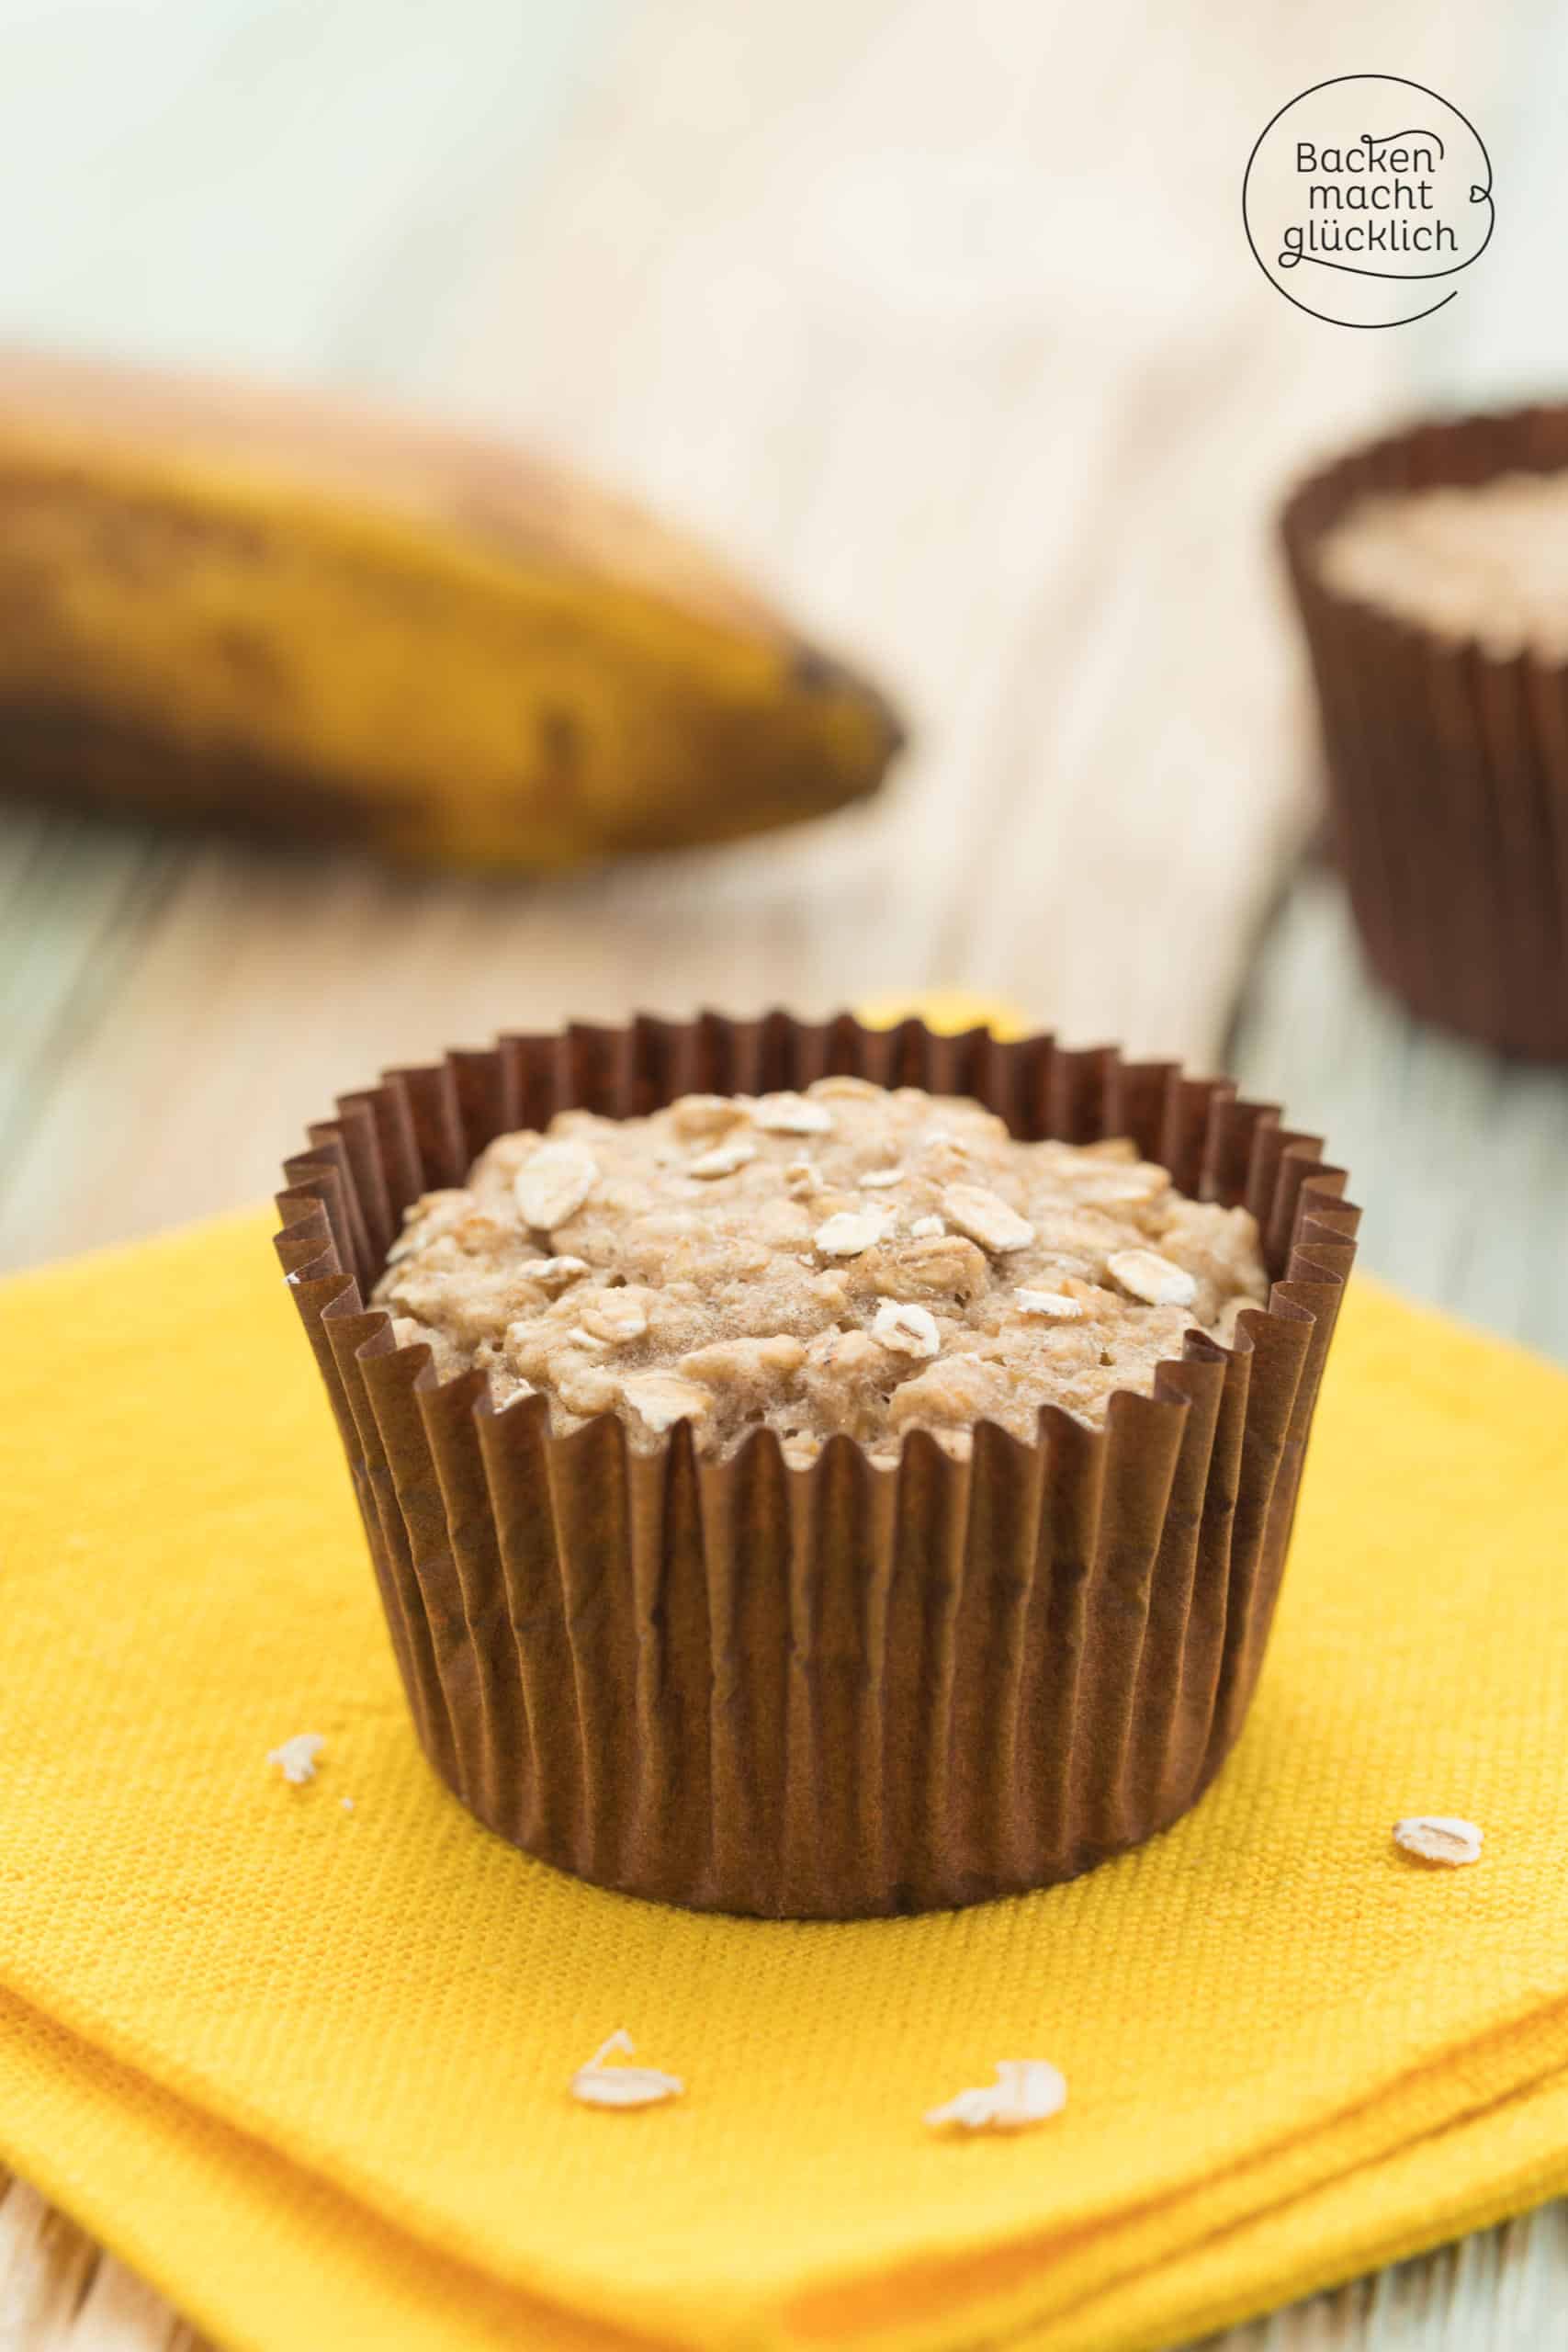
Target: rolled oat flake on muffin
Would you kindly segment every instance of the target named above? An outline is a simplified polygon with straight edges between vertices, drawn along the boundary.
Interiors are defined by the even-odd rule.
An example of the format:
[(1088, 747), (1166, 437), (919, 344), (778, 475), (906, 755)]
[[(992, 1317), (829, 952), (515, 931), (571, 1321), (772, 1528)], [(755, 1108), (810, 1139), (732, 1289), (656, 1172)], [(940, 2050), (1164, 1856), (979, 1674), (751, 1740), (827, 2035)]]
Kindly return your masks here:
[(816, 1231), (813, 1238), (815, 1247), (825, 1255), (835, 1257), (854, 1257), (872, 1248), (882, 1238), (885, 1227), (881, 1216), (874, 1212), (840, 1211), (829, 1217)]
[(1197, 1283), (1192, 1274), (1153, 1250), (1136, 1249), (1112, 1253), (1107, 1261), (1108, 1271), (1128, 1295), (1156, 1306), (1186, 1306), (1197, 1297)]
[(751, 1120), (763, 1132), (791, 1136), (825, 1135), (833, 1130), (833, 1116), (824, 1104), (791, 1091), (761, 1096), (750, 1106)]
[(1022, 1314), (1066, 1321), (1079, 1319), (1085, 1311), (1081, 1303), (1070, 1295), (1057, 1291), (1035, 1289), (1022, 1285), (1014, 1294), (1019, 1307)]
[(886, 1346), (910, 1355), (931, 1357), (940, 1352), (941, 1332), (934, 1317), (928, 1308), (914, 1303), (887, 1302), (877, 1308), (871, 1326), (873, 1336)]
[(536, 1282), (547, 1288), (564, 1286), (590, 1272), (587, 1261), (572, 1255), (560, 1255), (543, 1259), (530, 1259), (524, 1261), (517, 1270), (520, 1278)]
[(652, 1431), (664, 1433), (683, 1419), (699, 1419), (709, 1410), (713, 1399), (706, 1388), (671, 1374), (656, 1372), (629, 1377), (621, 1384), (624, 1399)]
[(547, 1232), (568, 1221), (583, 1204), (597, 1181), (599, 1170), (592, 1156), (579, 1145), (569, 1141), (547, 1141), (539, 1146), (518, 1170), (514, 1182), (515, 1204), (526, 1226)]
[(611, 1290), (583, 1310), (581, 1322), (591, 1337), (612, 1344), (626, 1344), (642, 1337), (648, 1329), (648, 1311), (640, 1296), (623, 1290)]
[(710, 1094), (693, 1094), (680, 1098), (669, 1107), (668, 1116), (671, 1128), (678, 1137), (693, 1140), (722, 1134), (744, 1116), (742, 1106), (732, 1098)]
[(757, 1144), (748, 1136), (723, 1140), (687, 1163), (687, 1174), (705, 1179), (717, 1179), (736, 1172), (757, 1157)]
[(950, 1225), (990, 1252), (1002, 1255), (1028, 1248), (1034, 1238), (1034, 1227), (994, 1192), (981, 1185), (965, 1183), (947, 1185), (941, 1194), (941, 1206)]

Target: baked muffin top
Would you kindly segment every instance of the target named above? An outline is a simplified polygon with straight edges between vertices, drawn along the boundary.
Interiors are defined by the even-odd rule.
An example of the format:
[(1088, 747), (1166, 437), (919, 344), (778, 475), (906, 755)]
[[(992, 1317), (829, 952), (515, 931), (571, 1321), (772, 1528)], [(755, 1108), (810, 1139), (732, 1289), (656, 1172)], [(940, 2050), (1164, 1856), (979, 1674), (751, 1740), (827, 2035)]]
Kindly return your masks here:
[(1355, 501), (1324, 535), (1316, 553), (1320, 575), (1329, 589), (1456, 640), (1477, 639), (1497, 658), (1511, 659), (1528, 648), (1555, 660), (1568, 658), (1568, 470), (1545, 474), (1510, 472), (1471, 485), (1368, 494)]
[(1188, 1199), (1129, 1142), (1021, 1142), (977, 1102), (832, 1076), (796, 1094), (684, 1097), (650, 1116), (616, 1120), (578, 1110), (558, 1114), (547, 1131), (503, 1135), (479, 1155), (465, 1187), (429, 1193), (412, 1206), (374, 1296), (390, 1309), (399, 1343), (428, 1341), (441, 1376), (482, 1367), (499, 1405), (536, 1389), (548, 1396), (558, 1431), (613, 1408), (649, 1446), (683, 1417), (704, 1450), (725, 1451), (760, 1424), (776, 1431), (791, 1462), (807, 1462), (840, 1430), (890, 1460), (907, 1430), (923, 1426), (961, 1454), (974, 1423), (987, 1418), (1028, 1442), (1047, 1402), (1098, 1425), (1115, 1388), (1150, 1393), (1157, 1363), (1181, 1357), (1185, 1331), (1195, 1326), (1229, 1345), (1240, 1309), (1266, 1302), (1269, 1285), (1250, 1214)]

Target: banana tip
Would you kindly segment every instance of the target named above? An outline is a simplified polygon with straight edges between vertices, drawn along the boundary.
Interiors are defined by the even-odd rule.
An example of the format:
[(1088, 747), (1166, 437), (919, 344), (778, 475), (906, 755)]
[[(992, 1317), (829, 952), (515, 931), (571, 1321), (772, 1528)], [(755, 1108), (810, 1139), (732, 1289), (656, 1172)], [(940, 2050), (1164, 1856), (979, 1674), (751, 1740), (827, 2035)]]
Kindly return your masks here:
[(816, 646), (807, 643), (797, 648), (793, 663), (794, 683), (808, 693), (827, 696), (840, 696), (860, 705), (871, 714), (885, 745), (885, 761), (891, 762), (907, 745), (909, 739), (906, 723), (890, 699), (859, 673)]

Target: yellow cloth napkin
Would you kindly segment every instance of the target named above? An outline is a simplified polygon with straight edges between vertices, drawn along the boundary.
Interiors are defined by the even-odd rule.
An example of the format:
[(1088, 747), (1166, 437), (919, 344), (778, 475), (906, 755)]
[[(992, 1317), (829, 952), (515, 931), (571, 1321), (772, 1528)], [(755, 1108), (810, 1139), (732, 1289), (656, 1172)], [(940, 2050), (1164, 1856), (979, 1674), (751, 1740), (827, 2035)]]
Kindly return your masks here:
[[(619, 1899), (553, 1874), (477, 1829), (423, 1765), (404, 1715), (335, 1436), (258, 1214), (15, 1282), (0, 1292), (0, 2151), (229, 2346), (588, 2352), (615, 2345), (931, 2352), (1000, 2339), (1074, 2352), (1169, 2344), (1568, 2187), (1568, 1875), (1563, 1867), (1568, 1586), (1562, 1533), (1568, 1379), (1357, 1283), (1335, 1343), (1274, 1648), (1239, 1752), (1197, 1812), (1159, 1840), (1067, 1887), (948, 1917), (807, 1927), (696, 1917)], [(937, 2137), (922, 2110), (990, 2076), (997, 2059), (1041, 2056), (1072, 2086), (1065, 2114), (1014, 2137)], [(589, 2110), (566, 2095), (571, 2071), (623, 2023), (647, 2061), (686, 2078), (685, 2098), (637, 2114)], [(1445, 1871), (1401, 1857), (1388, 1826), (1412, 1810), (1470, 1815), (1487, 1831), (1479, 1866)], [(266, 1752), (302, 1730), (325, 1736), (317, 1780), (287, 1786)]]

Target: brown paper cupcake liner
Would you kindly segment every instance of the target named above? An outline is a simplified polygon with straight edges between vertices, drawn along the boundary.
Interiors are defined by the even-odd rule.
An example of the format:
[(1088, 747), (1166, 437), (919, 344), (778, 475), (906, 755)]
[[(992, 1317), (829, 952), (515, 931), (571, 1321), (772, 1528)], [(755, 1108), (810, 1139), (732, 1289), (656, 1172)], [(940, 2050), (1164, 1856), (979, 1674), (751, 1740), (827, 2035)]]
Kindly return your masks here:
[[(561, 1869), (628, 1894), (746, 1915), (834, 1917), (955, 1906), (1066, 1878), (1172, 1822), (1202, 1792), (1237, 1736), (1258, 1671), (1281, 1575), (1313, 1409), (1359, 1219), (1317, 1139), (1283, 1130), (1273, 1106), (1235, 1101), (1233, 1087), (1099, 1050), (931, 1034), (917, 1021), (875, 1033), (848, 1016), (814, 1025), (780, 1013), (514, 1035), (344, 1098), (288, 1170), (277, 1248), (335, 1411), (412, 1716), (434, 1769), (491, 1830)], [(918, 1430), (889, 1466), (839, 1436), (809, 1467), (789, 1467), (773, 1433), (760, 1430), (729, 1458), (702, 1455), (684, 1424), (648, 1453), (612, 1414), (557, 1437), (540, 1396), (494, 1410), (481, 1373), (438, 1382), (426, 1346), (395, 1346), (387, 1311), (365, 1306), (407, 1205), (424, 1190), (457, 1184), (492, 1137), (576, 1105), (615, 1116), (648, 1113), (685, 1091), (773, 1091), (835, 1072), (979, 1098), (1023, 1138), (1130, 1136), (1190, 1193), (1253, 1209), (1274, 1283), (1269, 1308), (1247, 1311), (1231, 1351), (1193, 1331), (1147, 1396), (1116, 1393), (1102, 1430), (1046, 1408), (1032, 1444), (983, 1422), (964, 1462)]]
[(1288, 565), (1305, 629), (1320, 711), (1335, 842), (1359, 934), (1374, 972), (1417, 1014), (1511, 1056), (1568, 1060), (1568, 664), (1528, 651), (1506, 660), (1344, 596), (1324, 583), (1316, 563), (1319, 541), (1356, 499), (1369, 493), (1473, 483), (1507, 470), (1548, 472), (1568, 467), (1568, 407), (1533, 407), (1508, 413), (1425, 424), (1359, 449), (1300, 485), (1280, 518)]

